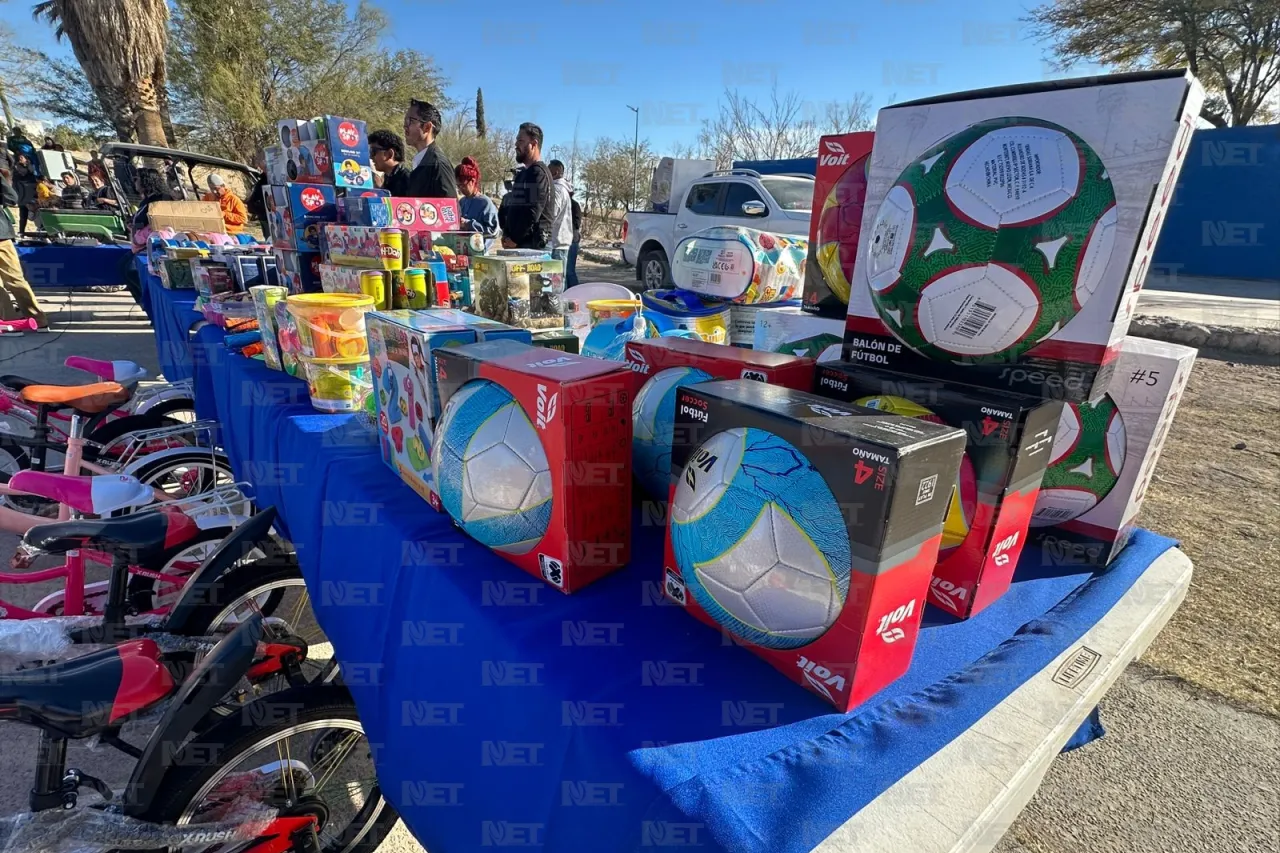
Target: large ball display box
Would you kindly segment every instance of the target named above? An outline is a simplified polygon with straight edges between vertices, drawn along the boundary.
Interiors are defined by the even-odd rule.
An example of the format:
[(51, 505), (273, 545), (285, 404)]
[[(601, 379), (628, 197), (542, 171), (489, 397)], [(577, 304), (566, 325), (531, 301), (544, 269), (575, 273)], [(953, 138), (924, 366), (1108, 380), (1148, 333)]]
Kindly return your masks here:
[(433, 429), (441, 409), (435, 381), (434, 353), (441, 347), (476, 342), (476, 332), (461, 326), (438, 323), (414, 310), (370, 312), (365, 318), (374, 383), (379, 438), (383, 461), (423, 497), (429, 499), (431, 492)]
[(948, 486), (949, 502), (938, 559), (930, 589), (930, 602), (963, 619), (980, 612), (1007, 591), (1027, 538), (1032, 511), (1047, 464), (1062, 403), (1030, 395), (1017, 394), (870, 369), (844, 363), (819, 365), (816, 386), (817, 393), (845, 402), (963, 429), (968, 440), (959, 470)]
[(654, 500), (668, 500), (671, 474), (671, 448), (676, 396), (679, 387), (707, 381), (745, 378), (805, 391), (813, 389), (814, 363), (811, 359), (774, 353), (757, 352), (684, 338), (656, 338), (626, 342), (625, 362), (633, 373), (633, 472), (637, 481)]
[(622, 365), (502, 340), (436, 350), (437, 381), (444, 410), (436, 428), (432, 504), (448, 513), (466, 533), (523, 570), (569, 594), (628, 563), (631, 549), (631, 400), (629, 371)]
[(844, 323), (842, 319), (820, 316), (806, 312), (798, 307), (786, 307), (772, 308), (763, 307), (758, 309), (754, 321), (753, 348), (758, 351), (784, 353), (812, 358), (820, 362), (837, 361), (840, 357)]
[(847, 315), (850, 290), (857, 253), (867, 186), (867, 175), (875, 133), (869, 131), (822, 136), (819, 141), (804, 287), (804, 309), (821, 315), (843, 319)]
[(270, 186), (266, 188), (269, 221), (272, 247), (297, 251), (312, 252), (320, 251), (322, 225), (337, 221), (337, 207), (334, 187), (323, 185), (290, 183), (282, 186)]
[(677, 474), (672, 483), (664, 564), (663, 594), (844, 712), (902, 675), (909, 667), (941, 538), (949, 491), (963, 451), (964, 433), (947, 426), (837, 403), (819, 396), (748, 380), (733, 380), (682, 387), (677, 394), (672, 467)]
[(1155, 469), (1180, 399), (1189, 378), (1197, 351), (1188, 347), (1130, 336), (1124, 339), (1106, 395), (1096, 403), (1071, 403), (1064, 407), (1056, 433), (1049, 464), (1032, 516), (1032, 534), (1051, 563), (1106, 566), (1126, 545)]
[(1070, 400), (1095, 400), (1104, 394), (1133, 311), (1205, 96), (1198, 82), (1187, 73), (1161, 70), (974, 91), (890, 106), (879, 112), (847, 322), (844, 359), (869, 366)]
[(678, 243), (673, 254), (671, 274), (676, 287), (695, 292), (707, 297), (743, 304), (781, 303), (798, 297), (803, 288), (808, 245), (803, 239), (736, 226), (715, 226), (685, 237)]
[(472, 256), (472, 302), (478, 314), (503, 323), (535, 329), (564, 327), (565, 323), (565, 310), (562, 297), (564, 286), (564, 262), (543, 257), (501, 256)]

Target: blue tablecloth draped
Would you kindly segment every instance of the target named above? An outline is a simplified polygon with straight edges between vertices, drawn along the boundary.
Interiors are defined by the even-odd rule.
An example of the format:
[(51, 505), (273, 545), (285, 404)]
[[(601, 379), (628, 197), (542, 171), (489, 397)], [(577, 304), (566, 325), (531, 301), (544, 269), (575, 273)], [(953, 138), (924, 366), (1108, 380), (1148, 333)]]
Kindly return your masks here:
[(381, 783), (414, 834), (433, 853), (526, 843), (547, 851), (619, 851), (661, 846), (757, 853), (802, 853), (971, 725), (1073, 643), (1111, 607), (1171, 541), (1142, 531), (1108, 573), (1094, 575), (1079, 566), (1041, 565), (1040, 553), (1026, 553), (1010, 592), (975, 619), (960, 622), (929, 607), (910, 672), (851, 714), (839, 714), (758, 659), (662, 600), (659, 588), (662, 528), (637, 522), (631, 566), (567, 598), (470, 541), (382, 464), (372, 435), (356, 416), (319, 415), (309, 409), (304, 384), (240, 356), (209, 358), (216, 404), (236, 472), (256, 485), (260, 505), (277, 504), (300, 559), (321, 623), (333, 642), (373, 744)]
[(34, 288), (57, 288), (120, 285), (124, 283), (124, 267), (132, 253), (128, 247), (111, 245), (81, 246), (50, 244), (44, 245), (17, 246), (17, 252), (27, 280)]
[(192, 329), (205, 321), (203, 315), (195, 309), (196, 293), (191, 290), (170, 290), (163, 287), (158, 277), (149, 272), (144, 259), (135, 259), (141, 283), (142, 302), (154, 329), (159, 365), (164, 377), (171, 382), (190, 380), (194, 377), (193, 356), (190, 339)]

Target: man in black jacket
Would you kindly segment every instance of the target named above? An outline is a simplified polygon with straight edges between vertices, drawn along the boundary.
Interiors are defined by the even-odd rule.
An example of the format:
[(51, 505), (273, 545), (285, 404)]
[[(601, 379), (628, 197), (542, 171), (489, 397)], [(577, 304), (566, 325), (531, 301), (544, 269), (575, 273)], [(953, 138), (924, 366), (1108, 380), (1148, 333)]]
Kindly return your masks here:
[(404, 145), (399, 136), (388, 130), (379, 130), (370, 133), (368, 139), (371, 158), (374, 167), (382, 176), (381, 187), (389, 191), (392, 197), (409, 196), (410, 172), (404, 165)]
[(503, 199), (499, 213), (503, 236), (502, 245), (506, 248), (547, 249), (552, 227), (554, 193), (553, 182), (549, 169), (541, 160), (541, 148), (543, 140), (543, 131), (538, 125), (527, 122), (519, 126), (515, 144), (516, 160), (524, 167), (516, 173), (511, 190)]
[(405, 138), (407, 143), (417, 149), (409, 179), (406, 195), (413, 197), (444, 198), (454, 198), (458, 196), (454, 166), (434, 142), (442, 122), (439, 110), (429, 102), (411, 99), (404, 121)]
[[(16, 247), (14, 228), (7, 209), (0, 209), (0, 320), (34, 319), (39, 329), (47, 329), (48, 321), (30, 285), (25, 278)], [(0, 175), (0, 206), (6, 208), (17, 205), (18, 197), (6, 176)]]

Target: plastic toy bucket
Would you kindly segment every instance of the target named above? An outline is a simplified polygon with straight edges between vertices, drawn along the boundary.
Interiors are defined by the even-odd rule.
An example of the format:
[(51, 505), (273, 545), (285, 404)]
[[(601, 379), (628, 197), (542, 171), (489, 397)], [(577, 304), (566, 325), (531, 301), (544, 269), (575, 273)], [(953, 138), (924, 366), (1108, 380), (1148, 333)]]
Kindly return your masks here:
[(660, 332), (670, 328), (693, 332), (707, 342), (727, 345), (730, 310), (727, 304), (703, 299), (697, 293), (675, 289), (645, 291), (641, 296), (644, 313), (653, 322)]
[(617, 320), (632, 316), (640, 310), (642, 304), (637, 300), (609, 299), (600, 299), (587, 302), (586, 306), (588, 311), (589, 323), (593, 327), (605, 320)]
[(348, 358), (310, 358), (303, 356), (300, 360), (304, 377), (307, 382), (312, 404), (315, 409), (328, 413), (348, 413), (360, 411), (366, 408), (371, 399), (373, 375), (368, 357)]
[(300, 356), (312, 359), (367, 359), (368, 355), (365, 320), (365, 313), (374, 309), (374, 298), (364, 294), (312, 293), (292, 295), (287, 298), (287, 310), (295, 320)]

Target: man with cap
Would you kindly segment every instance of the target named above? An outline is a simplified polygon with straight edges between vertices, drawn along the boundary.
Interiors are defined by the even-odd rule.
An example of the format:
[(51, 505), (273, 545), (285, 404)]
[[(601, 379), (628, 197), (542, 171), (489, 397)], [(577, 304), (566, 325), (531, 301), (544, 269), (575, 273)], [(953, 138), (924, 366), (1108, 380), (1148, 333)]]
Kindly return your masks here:
[(227, 231), (230, 235), (240, 233), (248, 222), (248, 214), (244, 202), (226, 187), (224, 179), (218, 173), (211, 173), (208, 177), (207, 182), (210, 192), (202, 197), (203, 201), (217, 202)]

